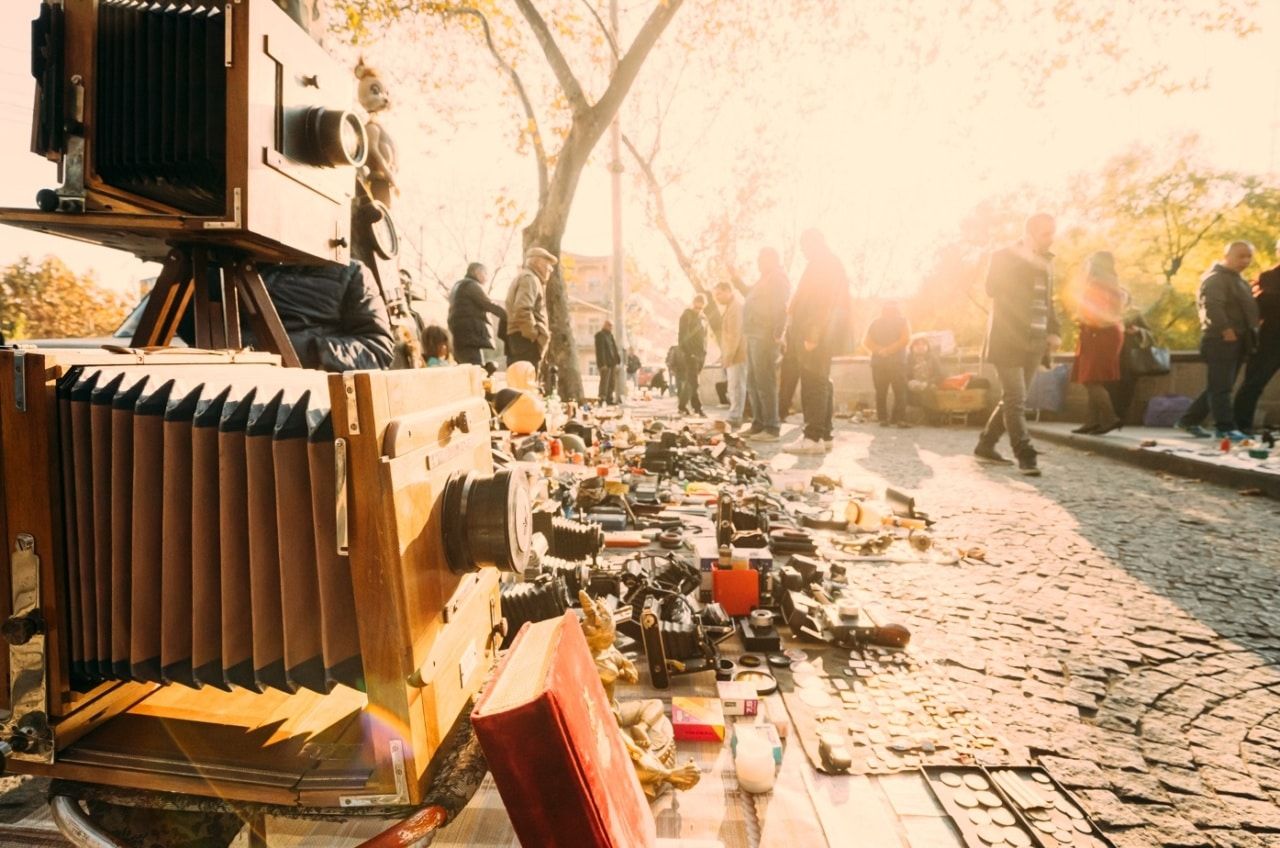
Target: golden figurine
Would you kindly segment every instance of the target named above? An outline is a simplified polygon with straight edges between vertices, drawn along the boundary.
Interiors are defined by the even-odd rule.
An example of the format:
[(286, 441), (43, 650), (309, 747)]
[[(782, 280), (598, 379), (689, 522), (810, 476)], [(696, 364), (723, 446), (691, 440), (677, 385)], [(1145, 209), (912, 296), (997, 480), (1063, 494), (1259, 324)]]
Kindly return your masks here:
[(638, 675), (635, 665), (615, 647), (616, 628), (611, 612), (603, 601), (597, 602), (584, 591), (579, 591), (579, 600), (585, 614), (582, 626), (604, 688), (619, 725), (624, 744), (629, 752), (640, 783), (647, 797), (652, 801), (669, 787), (686, 790), (696, 785), (700, 778), (700, 772), (691, 758), (685, 765), (677, 766), (673, 729), (659, 699), (644, 699), (619, 702), (615, 695), (616, 682), (637, 683)]

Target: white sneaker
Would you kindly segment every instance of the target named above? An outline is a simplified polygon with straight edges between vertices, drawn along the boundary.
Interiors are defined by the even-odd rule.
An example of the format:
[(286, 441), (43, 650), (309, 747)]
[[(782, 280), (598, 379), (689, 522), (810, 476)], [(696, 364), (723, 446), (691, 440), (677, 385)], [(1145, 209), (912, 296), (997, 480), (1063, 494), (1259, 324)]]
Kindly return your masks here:
[(822, 442), (806, 438), (799, 443), (787, 449), (789, 453), (798, 454), (821, 454), (826, 452)]

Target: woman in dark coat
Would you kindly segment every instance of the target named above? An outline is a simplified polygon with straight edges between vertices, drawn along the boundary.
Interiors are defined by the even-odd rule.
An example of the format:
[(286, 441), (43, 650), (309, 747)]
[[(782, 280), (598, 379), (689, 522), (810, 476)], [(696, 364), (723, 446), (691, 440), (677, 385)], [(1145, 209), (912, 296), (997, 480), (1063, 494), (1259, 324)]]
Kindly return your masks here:
[(1107, 385), (1120, 379), (1120, 356), (1124, 341), (1123, 314), (1127, 296), (1118, 284), (1114, 256), (1102, 250), (1089, 257), (1084, 278), (1076, 297), (1076, 309), (1079, 326), (1079, 340), (1071, 379), (1084, 387), (1088, 396), (1088, 412), (1085, 424), (1072, 431), (1081, 434), (1101, 435), (1123, 427), (1123, 421), (1115, 412)]

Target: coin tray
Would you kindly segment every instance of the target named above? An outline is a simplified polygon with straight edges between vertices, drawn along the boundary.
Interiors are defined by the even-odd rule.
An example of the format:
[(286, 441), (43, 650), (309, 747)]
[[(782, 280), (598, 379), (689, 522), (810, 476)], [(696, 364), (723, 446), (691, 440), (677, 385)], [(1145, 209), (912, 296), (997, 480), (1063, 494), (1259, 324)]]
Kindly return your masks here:
[(987, 771), (991, 782), (1008, 803), (1012, 798), (997, 782), (996, 775), (1004, 773), (1016, 776), (1052, 805), (1051, 810), (1023, 809), (1016, 803), (1009, 804), (1035, 837), (1037, 845), (1045, 848), (1114, 848), (1114, 844), (1097, 828), (1078, 801), (1041, 767), (1017, 766), (1008, 767), (988, 766)]
[(933, 793), (958, 829), (969, 848), (1029, 848), (1038, 844), (1029, 827), (1003, 795), (997, 792), (989, 775), (980, 766), (926, 766), (921, 769)]

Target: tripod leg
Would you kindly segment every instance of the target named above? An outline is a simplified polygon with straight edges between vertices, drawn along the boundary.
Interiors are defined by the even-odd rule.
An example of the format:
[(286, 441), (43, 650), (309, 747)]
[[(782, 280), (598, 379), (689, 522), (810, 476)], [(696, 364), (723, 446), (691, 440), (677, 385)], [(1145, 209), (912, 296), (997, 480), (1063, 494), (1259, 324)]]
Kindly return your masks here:
[(265, 349), (280, 354), (284, 366), (301, 368), (301, 364), (276, 310), (266, 290), (265, 284), (254, 266), (247, 262), (239, 262), (228, 270), (236, 290), (245, 300), (258, 344)]
[(212, 313), (212, 303), (209, 291), (209, 266), (207, 249), (195, 246), (192, 250), (192, 265), (194, 285), (195, 309), (195, 346), (202, 349), (214, 349), (213, 337), (215, 333), (215, 317)]
[(131, 341), (132, 347), (164, 347), (170, 344), (179, 322), (193, 294), (191, 255), (184, 250), (175, 248), (168, 255), (148, 299), (147, 304)]

